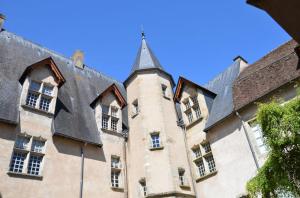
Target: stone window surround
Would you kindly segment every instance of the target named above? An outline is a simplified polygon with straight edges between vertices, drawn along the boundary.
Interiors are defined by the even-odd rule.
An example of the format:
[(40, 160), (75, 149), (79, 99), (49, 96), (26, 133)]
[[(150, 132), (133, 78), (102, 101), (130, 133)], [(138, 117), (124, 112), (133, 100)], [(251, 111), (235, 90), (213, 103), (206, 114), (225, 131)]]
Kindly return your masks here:
[[(25, 83), (23, 84), (22, 93), (21, 106), (26, 109), (27, 109), (41, 113), (53, 116), (55, 111), (56, 99), (57, 97), (58, 87), (50, 83), (34, 79), (34, 78), (27, 77), (26, 80), (29, 83)], [(38, 96), (35, 107), (30, 106), (26, 104), (27, 97), (29, 93), (36, 93)], [(44, 97), (48, 99), (51, 99), (50, 105), (48, 111), (47, 111), (40, 109), (40, 106), (41, 98)], [(40, 83), (40, 87), (38, 91), (34, 90), (30, 90), (30, 86), (32, 82)], [(43, 92), (44, 86), (51, 87), (52, 87), (52, 95), (44, 94)]]
[[(201, 156), (197, 157), (195, 157), (195, 155), (191, 155), (194, 156), (193, 161), (195, 166), (195, 171), (197, 174), (196, 182), (198, 182), (210, 177), (216, 174), (217, 172), (215, 161), (214, 160), (215, 167), (213, 171), (210, 171), (210, 169), (208, 165), (207, 158), (213, 156), (211, 148), (209, 152), (205, 152), (205, 151), (204, 147), (210, 143), (206, 140), (203, 140), (200, 144), (194, 145), (191, 149), (192, 151), (198, 148), (200, 148), (201, 154)], [(205, 174), (202, 176), (198, 175), (200, 174), (197, 165), (197, 163), (201, 161), (203, 163), (205, 171)], [(210, 146), (209, 147), (210, 149)]]
[[(149, 144), (150, 148), (149, 147), (150, 151), (160, 150), (164, 149), (163, 143), (161, 137), (160, 132), (158, 131), (153, 131), (155, 132), (151, 132), (149, 135), (149, 142), (150, 146)], [(155, 136), (153, 135), (158, 135), (159, 139), (159, 145), (158, 147), (154, 147), (153, 144), (152, 140), (152, 136)]]
[[(124, 190), (122, 180), (122, 165), (120, 156), (115, 155), (111, 155), (111, 161), (110, 165), (111, 169), (111, 189), (115, 191), (119, 191), (123, 192)], [(118, 165), (116, 167), (114, 161), (115, 159), (118, 163)], [(113, 180), (117, 180), (117, 182), (118, 184), (116, 185)], [(117, 177), (117, 178), (114, 177), (118, 176)]]
[[(102, 103), (99, 103), (101, 107), (101, 112), (99, 112), (101, 115), (101, 125), (100, 127), (102, 131), (114, 133), (121, 133), (122, 130), (120, 126), (120, 122), (121, 112), (119, 108), (115, 106), (111, 105), (106, 105)], [(108, 119), (107, 120), (107, 128), (103, 126), (104, 118)], [(112, 112), (112, 111), (116, 111), (116, 113), (114, 116)], [(106, 107), (108, 111), (106, 112), (103, 111)], [(116, 123), (116, 125), (113, 124), (113, 119)], [(112, 127), (115, 126), (116, 128)]]
[[(15, 140), (11, 157), (11, 159), (9, 163), (9, 167), (7, 173), (9, 175), (13, 177), (19, 177), (33, 179), (42, 180), (43, 178), (43, 170), (45, 162), (45, 153), (47, 144), (47, 140), (44, 138), (40, 136), (40, 137), (29, 135), (25, 132), (26, 133), (17, 134)], [(25, 158), (24, 163), (22, 170), (22, 172), (16, 172), (10, 171), (12, 160), (14, 153), (21, 153), (25, 154)], [(29, 161), (31, 156), (37, 156), (42, 158), (42, 162), (41, 162), (40, 166), (39, 175), (35, 175), (27, 173), (28, 171)], [(36, 141), (44, 142), (43, 150), (41, 152), (32, 150), (33, 142), (33, 141), (37, 140)], [(17, 144), (16, 144), (19, 137), (24, 138), (28, 138), (29, 140), (26, 147), (22, 148), (18, 148)]]
[[(201, 115), (201, 110), (199, 102), (198, 100), (196, 103), (192, 102), (194, 101), (191, 99), (196, 97), (197, 101), (198, 99), (198, 93), (193, 93), (193, 94), (186, 98), (182, 99), (182, 105), (181, 105), (185, 116), (184, 117), (184, 122), (187, 123), (186, 128), (188, 129), (195, 125), (196, 123), (200, 122), (203, 118), (202, 113)], [(192, 114), (192, 120), (190, 120), (188, 116), (190, 116), (188, 115)], [(188, 105), (189, 108), (188, 109), (186, 105), (187, 103), (191, 105)], [(199, 113), (197, 115), (197, 109)]]

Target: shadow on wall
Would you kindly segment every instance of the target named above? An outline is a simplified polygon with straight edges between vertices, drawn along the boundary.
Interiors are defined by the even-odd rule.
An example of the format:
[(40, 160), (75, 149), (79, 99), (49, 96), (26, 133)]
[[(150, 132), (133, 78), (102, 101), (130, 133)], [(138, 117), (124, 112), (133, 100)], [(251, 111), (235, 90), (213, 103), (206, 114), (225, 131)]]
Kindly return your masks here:
[(0, 122), (1, 128), (0, 134), (0, 138), (3, 139), (14, 141), (15, 141), (16, 137), (17, 134), (20, 133), (20, 127), (15, 125), (9, 124), (4, 123)]
[(84, 157), (86, 158), (104, 162), (106, 162), (106, 161), (103, 149), (97, 146), (93, 145), (89, 145), (84, 146), (84, 143), (67, 138), (62, 137), (58, 136), (53, 136), (53, 143), (58, 152), (69, 155), (78, 156), (76, 157), (81, 157), (81, 147), (85, 148), (84, 149)]
[(236, 130), (241, 131), (242, 125), (241, 121), (234, 115), (231, 115), (231, 116), (227, 118), (222, 122), (220, 123), (207, 133), (207, 139), (209, 140), (210, 144), (212, 144), (222, 139), (236, 131)]

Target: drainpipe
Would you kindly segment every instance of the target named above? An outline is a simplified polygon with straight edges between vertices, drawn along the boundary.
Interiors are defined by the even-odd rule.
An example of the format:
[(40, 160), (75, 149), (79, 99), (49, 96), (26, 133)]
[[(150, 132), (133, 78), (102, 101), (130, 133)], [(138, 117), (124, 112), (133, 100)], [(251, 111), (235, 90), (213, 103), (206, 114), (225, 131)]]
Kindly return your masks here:
[(81, 169), (80, 184), (80, 198), (84, 197), (83, 196), (83, 185), (84, 169), (84, 148), (87, 144), (88, 143), (84, 143), (84, 146), (81, 146)]
[(179, 122), (177, 123), (179, 127), (181, 127), (184, 134), (184, 141), (186, 149), (184, 150), (186, 150), (186, 154), (188, 159), (187, 159), (189, 167), (190, 174), (192, 179), (192, 183), (194, 190), (196, 198), (198, 198), (198, 196), (195, 182), (193, 173), (192, 169), (192, 165), (190, 161), (190, 159), (192, 159), (189, 152), (189, 148), (187, 143), (186, 132), (186, 127), (182, 120), (179, 120), (181, 121), (177, 121)]
[(259, 168), (259, 164), (256, 156), (252, 145), (248, 134), (247, 131), (246, 127), (242, 118), (238, 112), (236, 110), (236, 114), (237, 116), (240, 120), (242, 124), (243, 130), (246, 137), (247, 141), (249, 147), (253, 158), (256, 166), (257, 171)]
[(123, 145), (123, 150), (124, 154), (123, 152), (124, 158), (124, 177), (125, 179), (124, 178), (125, 183), (124, 188), (124, 198), (128, 198), (128, 182), (127, 167), (127, 146), (128, 134), (128, 130), (124, 130), (123, 133), (124, 140)]

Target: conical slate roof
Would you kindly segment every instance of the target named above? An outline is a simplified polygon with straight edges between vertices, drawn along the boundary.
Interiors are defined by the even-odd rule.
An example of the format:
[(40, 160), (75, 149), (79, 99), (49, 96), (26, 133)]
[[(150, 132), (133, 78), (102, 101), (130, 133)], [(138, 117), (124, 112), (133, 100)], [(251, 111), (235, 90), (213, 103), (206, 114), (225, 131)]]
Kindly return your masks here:
[(164, 71), (163, 67), (161, 65), (149, 46), (146, 41), (144, 34), (143, 33), (142, 42), (142, 43), (140, 47), (134, 64), (132, 68), (131, 73), (132, 73), (139, 70), (154, 68), (157, 68)]

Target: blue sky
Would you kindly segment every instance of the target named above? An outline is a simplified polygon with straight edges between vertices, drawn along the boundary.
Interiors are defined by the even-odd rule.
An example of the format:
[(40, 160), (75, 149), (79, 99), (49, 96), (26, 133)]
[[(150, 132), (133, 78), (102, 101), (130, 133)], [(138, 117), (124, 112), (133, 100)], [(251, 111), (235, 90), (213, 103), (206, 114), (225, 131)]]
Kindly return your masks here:
[(0, 0), (0, 12), (8, 16), (4, 26), (7, 30), (64, 55), (70, 57), (77, 48), (85, 51), (85, 63), (99, 71), (120, 81), (124, 81), (129, 73), (141, 41), (140, 31), (143, 24), (148, 42), (163, 66), (177, 80), (179, 75), (186, 77), (200, 84), (204, 84), (221, 72), (232, 63), (232, 59), (238, 55), (242, 55), (251, 64), (272, 50), (290, 39), (289, 35), (269, 16), (264, 12), (245, 3), (245, 0), (232, 0), (228, 1), (214, 0), (205, 1), (193, 0), (89, 0), (82, 1), (76, 0), (28, 0), (24, 1), (14, 0)]

